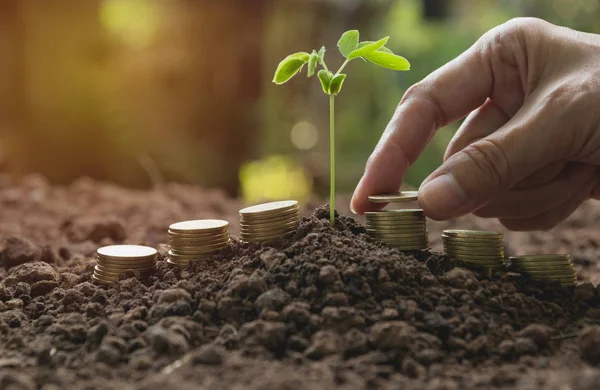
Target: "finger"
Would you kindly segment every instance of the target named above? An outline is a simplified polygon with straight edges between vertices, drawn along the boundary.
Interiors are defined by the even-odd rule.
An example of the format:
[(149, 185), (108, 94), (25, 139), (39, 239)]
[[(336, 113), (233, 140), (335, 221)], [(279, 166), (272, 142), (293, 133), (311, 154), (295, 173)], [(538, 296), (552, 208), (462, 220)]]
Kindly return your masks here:
[(543, 184), (549, 183), (560, 175), (566, 167), (566, 163), (563, 161), (558, 161), (549, 164), (544, 167), (539, 169), (515, 185), (513, 189), (523, 189), (537, 186)]
[[(520, 72), (527, 73), (528, 62), (515, 57), (523, 54), (525, 49), (521, 46), (523, 24), (508, 23), (491, 31), (479, 40), (468, 50), (409, 89), (403, 98), (366, 165), (365, 173), (358, 184), (351, 202), (351, 208), (361, 215), (372, 207), (368, 201), (368, 196), (377, 193), (397, 191), (400, 186), (407, 169), (419, 156), (437, 129), (461, 118), (484, 103), (487, 97), (503, 102), (509, 108), (504, 108), (506, 112), (517, 110), (523, 99), (523, 89)], [(529, 24), (529, 28), (540, 28), (541, 22)], [(513, 66), (506, 66), (507, 57), (511, 61)], [(504, 40), (502, 45), (497, 44), (499, 39)]]
[(489, 135), (505, 124), (515, 113), (506, 113), (495, 103), (491, 99), (487, 99), (484, 104), (471, 113), (465, 120), (448, 145), (444, 157), (444, 161), (457, 152), (461, 150), (473, 142)]
[(572, 121), (570, 110), (559, 114), (551, 102), (553, 90), (551, 87), (541, 87), (532, 93), (517, 114), (500, 129), (488, 136), (471, 144), (451, 157), (446, 162), (424, 181), (419, 192), (419, 201), (427, 216), (433, 219), (448, 219), (467, 214), (482, 207), (495, 197), (507, 191), (532, 173), (553, 162), (567, 158), (570, 132), (562, 130), (569, 128)]
[(574, 194), (571, 199), (554, 209), (537, 216), (531, 218), (519, 219), (499, 219), (500, 223), (510, 230), (519, 231), (544, 230), (548, 230), (554, 227), (567, 218), (584, 202), (589, 199), (594, 187), (597, 183), (597, 180), (590, 180), (581, 190)]
[(566, 202), (588, 185), (591, 180), (595, 180), (595, 173), (596, 167), (588, 164), (580, 163), (571, 163), (556, 180), (546, 184), (521, 190), (516, 190), (510, 191), (493, 200), (485, 206), (474, 212), (475, 215), (486, 218), (531, 218), (554, 209), (562, 204)]

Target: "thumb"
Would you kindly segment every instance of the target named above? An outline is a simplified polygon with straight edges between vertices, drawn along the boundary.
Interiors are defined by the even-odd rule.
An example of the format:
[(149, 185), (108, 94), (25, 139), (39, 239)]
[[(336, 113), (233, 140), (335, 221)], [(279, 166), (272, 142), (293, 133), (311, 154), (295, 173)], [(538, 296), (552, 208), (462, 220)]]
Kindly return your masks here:
[[(561, 147), (566, 144), (556, 136), (559, 122), (544, 109), (524, 120), (524, 112), (525, 106), (505, 125), (490, 135), (467, 146), (453, 155), (422, 183), (419, 193), (419, 202), (428, 217), (437, 220), (451, 219), (470, 213), (482, 207), (495, 197), (507, 191), (524, 178), (551, 162), (559, 160), (562, 154)], [(545, 128), (544, 135), (539, 131)]]

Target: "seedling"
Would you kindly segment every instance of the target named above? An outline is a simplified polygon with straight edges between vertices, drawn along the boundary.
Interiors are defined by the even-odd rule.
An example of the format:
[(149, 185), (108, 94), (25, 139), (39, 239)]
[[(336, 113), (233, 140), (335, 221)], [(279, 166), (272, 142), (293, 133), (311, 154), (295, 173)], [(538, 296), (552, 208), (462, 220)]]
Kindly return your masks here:
[(358, 58), (392, 70), (403, 71), (410, 69), (410, 64), (406, 59), (395, 54), (385, 46), (389, 37), (384, 38), (377, 41), (369, 41), (359, 42), (359, 30), (350, 30), (343, 34), (337, 44), (339, 49), (345, 60), (337, 72), (333, 73), (329, 70), (324, 60), (326, 48), (322, 47), (318, 52), (314, 50), (310, 53), (304, 52), (299, 52), (288, 56), (279, 63), (274, 76), (273, 82), (279, 85), (285, 83), (302, 70), (305, 64), (308, 64), (307, 77), (313, 76), (319, 65), (323, 68), (316, 73), (325, 94), (329, 95), (330, 109), (330, 221), (332, 226), (334, 225), (335, 207), (335, 133), (334, 110), (334, 98), (341, 90), (347, 74), (341, 73), (349, 62)]

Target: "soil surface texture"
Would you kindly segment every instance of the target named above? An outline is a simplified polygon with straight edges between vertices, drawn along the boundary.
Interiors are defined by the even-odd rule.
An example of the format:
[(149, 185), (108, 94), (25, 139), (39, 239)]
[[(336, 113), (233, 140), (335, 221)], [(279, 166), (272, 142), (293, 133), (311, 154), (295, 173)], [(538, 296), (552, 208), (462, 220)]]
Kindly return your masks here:
[[(299, 229), (291, 237), (264, 244), (244, 244), (237, 239), (239, 203), (218, 191), (171, 183), (149, 191), (133, 191), (83, 178), (68, 187), (53, 187), (36, 175), (14, 182), (0, 175), (0, 389), (20, 390), (91, 389), (372, 389), (600, 389), (600, 298), (594, 284), (600, 282), (600, 237), (596, 225), (600, 216), (600, 204), (588, 203), (559, 227), (547, 232), (505, 234), (507, 254), (570, 252), (578, 269), (580, 281), (573, 289), (528, 280), (516, 274), (486, 276), (465, 268), (441, 254), (440, 229), (453, 227), (504, 230), (495, 222), (469, 217), (443, 223), (428, 222), (432, 251), (404, 253), (371, 240), (359, 220), (341, 214), (334, 229), (328, 225), (328, 207), (305, 207)], [(222, 218), (231, 222), (232, 245), (209, 261), (178, 270), (162, 261), (169, 223), (197, 218)], [(130, 273), (113, 286), (97, 286), (90, 281), (97, 247), (117, 243), (144, 244), (162, 249), (155, 275), (143, 280)]]

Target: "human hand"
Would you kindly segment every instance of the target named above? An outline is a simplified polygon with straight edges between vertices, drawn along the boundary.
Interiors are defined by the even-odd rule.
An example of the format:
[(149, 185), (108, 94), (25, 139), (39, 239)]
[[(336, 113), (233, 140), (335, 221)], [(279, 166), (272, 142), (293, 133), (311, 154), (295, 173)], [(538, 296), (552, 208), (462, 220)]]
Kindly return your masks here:
[(419, 202), (428, 217), (438, 220), (451, 219), (471, 212), (482, 217), (497, 217), (506, 228), (517, 230), (549, 229), (570, 215), (583, 202), (591, 197), (600, 199), (600, 93), (600, 36), (576, 31), (531, 18), (518, 18), (492, 29), (465, 52), (412, 87), (407, 91), (369, 160), (351, 202), (351, 209), (360, 214), (378, 208), (368, 202), (368, 195), (397, 191), (409, 166), (417, 159), (436, 130), (468, 115), (447, 148), (443, 164), (422, 183), (419, 193)]

